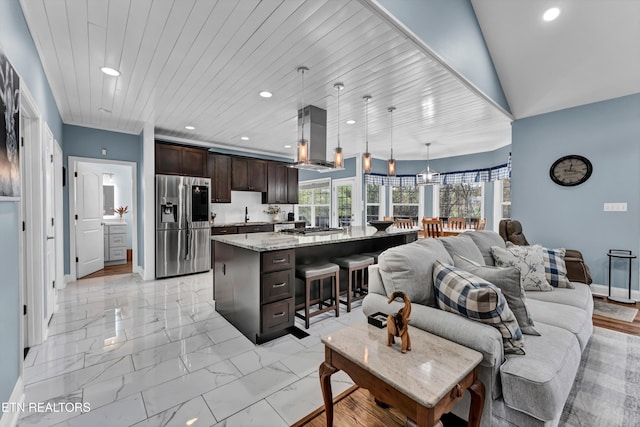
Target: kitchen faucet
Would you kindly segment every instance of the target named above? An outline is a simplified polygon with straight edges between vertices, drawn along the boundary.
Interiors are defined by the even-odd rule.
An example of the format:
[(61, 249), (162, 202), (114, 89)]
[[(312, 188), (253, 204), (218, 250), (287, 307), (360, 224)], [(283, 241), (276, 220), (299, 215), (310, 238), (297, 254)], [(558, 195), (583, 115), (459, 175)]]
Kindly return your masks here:
[(250, 219), (248, 213), (248, 207), (245, 207), (245, 216), (244, 221), (246, 224), (249, 220)]

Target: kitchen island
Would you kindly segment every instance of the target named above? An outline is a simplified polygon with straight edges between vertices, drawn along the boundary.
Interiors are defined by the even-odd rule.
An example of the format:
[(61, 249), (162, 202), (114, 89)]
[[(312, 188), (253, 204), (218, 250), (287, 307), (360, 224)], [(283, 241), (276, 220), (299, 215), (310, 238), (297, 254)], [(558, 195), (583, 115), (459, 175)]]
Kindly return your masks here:
[(350, 227), (330, 234), (292, 235), (273, 232), (215, 236), (211, 237), (215, 247), (214, 272), (214, 299), (216, 303), (216, 310), (254, 343), (261, 343), (286, 334), (294, 324), (296, 288), (295, 266), (329, 260), (335, 257), (383, 250), (417, 240), (417, 230), (391, 228), (387, 231), (378, 231), (372, 227)]

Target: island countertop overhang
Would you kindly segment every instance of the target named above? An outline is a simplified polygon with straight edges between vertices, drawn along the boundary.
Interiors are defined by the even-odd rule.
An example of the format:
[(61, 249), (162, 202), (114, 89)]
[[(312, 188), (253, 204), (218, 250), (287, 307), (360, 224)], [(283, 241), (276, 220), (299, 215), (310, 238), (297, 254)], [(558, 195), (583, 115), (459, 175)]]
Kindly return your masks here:
[(346, 228), (340, 233), (325, 235), (289, 235), (277, 232), (270, 232), (212, 236), (211, 240), (242, 248), (260, 252), (324, 245), (330, 244), (374, 239), (413, 234), (417, 233), (418, 229), (396, 229), (392, 228), (388, 231), (377, 231), (374, 227), (354, 227)]

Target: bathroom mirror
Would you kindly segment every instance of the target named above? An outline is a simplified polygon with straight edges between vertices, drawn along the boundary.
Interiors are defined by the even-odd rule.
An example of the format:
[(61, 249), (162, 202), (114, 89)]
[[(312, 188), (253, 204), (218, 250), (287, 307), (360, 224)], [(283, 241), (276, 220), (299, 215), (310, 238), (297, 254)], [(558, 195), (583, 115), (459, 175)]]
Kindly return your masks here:
[(114, 216), (114, 185), (103, 185), (103, 216)]

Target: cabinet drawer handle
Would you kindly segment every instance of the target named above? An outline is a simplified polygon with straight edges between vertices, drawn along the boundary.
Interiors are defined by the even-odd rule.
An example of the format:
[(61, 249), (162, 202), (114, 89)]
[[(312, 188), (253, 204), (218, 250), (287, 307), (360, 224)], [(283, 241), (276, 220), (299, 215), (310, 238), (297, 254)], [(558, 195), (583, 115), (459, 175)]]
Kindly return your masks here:
[(272, 263), (275, 264), (283, 263), (287, 262), (287, 258), (283, 258), (279, 259), (276, 259), (272, 260)]
[(279, 312), (281, 313), (277, 313), (273, 315), (273, 318), (277, 318), (282, 317), (287, 313), (284, 312)]
[(284, 283), (275, 284), (271, 287), (276, 288), (280, 288), (286, 286), (287, 283), (286, 282), (282, 282)]

